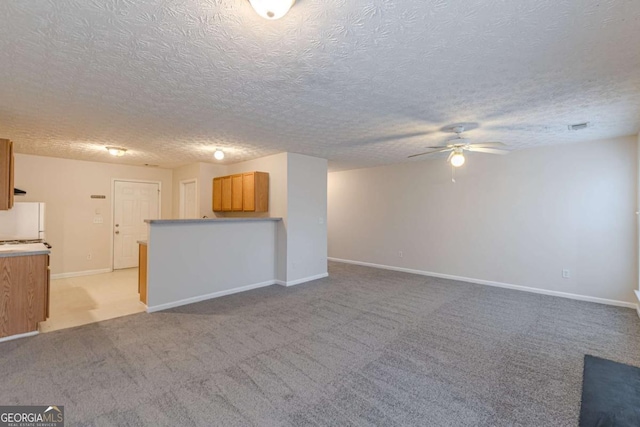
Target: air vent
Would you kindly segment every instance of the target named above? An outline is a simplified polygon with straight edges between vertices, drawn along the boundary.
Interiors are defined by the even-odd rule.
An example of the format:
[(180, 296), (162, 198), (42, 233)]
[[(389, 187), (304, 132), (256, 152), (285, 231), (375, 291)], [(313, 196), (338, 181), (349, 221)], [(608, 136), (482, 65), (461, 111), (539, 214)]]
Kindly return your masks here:
[(590, 123), (588, 122), (583, 122), (585, 123), (580, 123), (576, 124), (568, 125), (568, 129), (572, 131), (576, 131), (588, 128), (590, 125)]

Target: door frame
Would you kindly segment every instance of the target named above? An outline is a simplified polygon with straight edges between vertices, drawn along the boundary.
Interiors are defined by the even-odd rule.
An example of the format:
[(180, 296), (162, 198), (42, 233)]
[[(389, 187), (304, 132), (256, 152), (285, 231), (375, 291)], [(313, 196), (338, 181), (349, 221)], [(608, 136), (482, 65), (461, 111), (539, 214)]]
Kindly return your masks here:
[(195, 201), (195, 208), (196, 212), (200, 217), (199, 211), (200, 205), (199, 207), (198, 186), (198, 178), (191, 178), (189, 179), (179, 181), (179, 218), (184, 220), (184, 203), (185, 195), (184, 188), (186, 184), (193, 183), (195, 184), (195, 190), (196, 194)]
[(116, 182), (146, 183), (151, 184), (157, 184), (159, 192), (158, 195), (158, 218), (161, 219), (162, 205), (162, 182), (153, 180), (142, 180), (118, 178), (112, 178), (111, 189), (111, 220), (110, 225), (111, 229), (110, 234), (110, 257), (111, 263), (110, 270), (114, 272), (114, 260), (115, 256), (114, 251), (114, 239), (115, 217), (115, 188)]

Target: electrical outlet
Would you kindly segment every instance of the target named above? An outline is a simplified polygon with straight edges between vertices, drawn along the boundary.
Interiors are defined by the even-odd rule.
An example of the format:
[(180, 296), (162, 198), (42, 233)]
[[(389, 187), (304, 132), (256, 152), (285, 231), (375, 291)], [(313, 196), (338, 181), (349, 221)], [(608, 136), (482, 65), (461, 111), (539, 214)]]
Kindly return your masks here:
[(563, 269), (562, 272), (562, 277), (566, 279), (570, 278), (571, 276), (570, 270), (568, 269)]
[(403, 258), (403, 251), (399, 251), (398, 254), (399, 257), (402, 258)]
[(92, 253), (88, 253), (87, 256), (87, 260), (92, 260)]

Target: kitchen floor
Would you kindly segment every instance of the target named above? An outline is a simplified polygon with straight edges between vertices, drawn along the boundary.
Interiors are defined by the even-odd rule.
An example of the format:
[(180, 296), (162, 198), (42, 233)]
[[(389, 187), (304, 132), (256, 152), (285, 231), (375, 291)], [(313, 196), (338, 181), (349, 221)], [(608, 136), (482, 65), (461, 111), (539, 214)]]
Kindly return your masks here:
[(138, 268), (132, 268), (96, 275), (51, 280), (50, 317), (46, 322), (40, 322), (40, 332), (49, 332), (78, 326), (137, 313), (144, 312), (147, 308), (139, 301), (138, 288)]

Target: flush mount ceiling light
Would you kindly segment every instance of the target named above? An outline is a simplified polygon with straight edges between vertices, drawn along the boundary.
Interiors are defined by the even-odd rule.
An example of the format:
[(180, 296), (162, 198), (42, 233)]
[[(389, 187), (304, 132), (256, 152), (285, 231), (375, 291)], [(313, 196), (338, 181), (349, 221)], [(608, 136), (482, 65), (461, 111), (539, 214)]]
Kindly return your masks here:
[(120, 157), (124, 155), (125, 154), (127, 150), (125, 148), (115, 147), (105, 147), (112, 156)]
[(273, 20), (279, 19), (286, 15), (295, 2), (295, 0), (249, 0), (252, 6), (259, 15), (266, 19)]
[(214, 153), (214, 158), (218, 160), (223, 160), (225, 156), (224, 152), (222, 150), (218, 149), (216, 149), (216, 150)]

